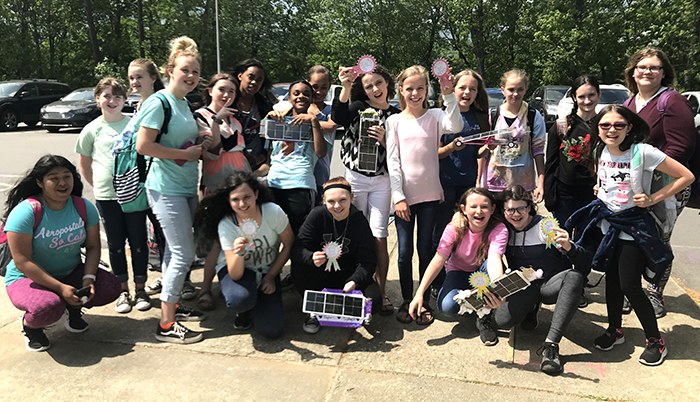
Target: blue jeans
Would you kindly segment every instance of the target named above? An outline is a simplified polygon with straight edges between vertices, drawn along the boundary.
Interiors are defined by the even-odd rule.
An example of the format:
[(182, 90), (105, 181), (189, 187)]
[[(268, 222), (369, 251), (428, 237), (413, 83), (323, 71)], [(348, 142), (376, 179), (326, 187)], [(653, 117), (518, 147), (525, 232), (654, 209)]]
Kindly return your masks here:
[[(429, 263), (433, 256), (432, 243), (432, 236), (435, 224), (435, 220), (440, 201), (431, 201), (412, 205), (411, 204), (410, 209), (411, 216), (408, 222), (396, 216), (395, 223), (398, 241), (398, 250), (399, 254), (398, 261), (399, 276), (402, 294), (404, 301), (410, 301), (413, 297), (413, 279), (412, 275), (413, 271), (412, 261), (414, 249), (413, 246), (413, 233), (416, 220), (418, 225), (417, 232), (417, 243), (419, 262), (419, 281), (421, 280)], [(430, 294), (427, 289), (423, 296), (424, 300), (429, 300)]]
[(275, 292), (269, 295), (262, 292), (257, 285), (254, 272), (245, 268), (243, 275), (238, 281), (234, 281), (228, 273), (226, 267), (219, 271), (220, 287), (226, 301), (227, 307), (238, 314), (250, 311), (256, 331), (263, 337), (271, 339), (278, 338), (282, 333), (284, 325), (283, 318), (283, 310), (281, 290), (281, 282), (278, 275), (275, 279)]
[(189, 271), (195, 256), (195, 247), (193, 229), (193, 216), (198, 201), (197, 196), (177, 196), (165, 195), (150, 189), (146, 189), (149, 204), (160, 224), (166, 239), (166, 244), (162, 267), (162, 290), (159, 300), (170, 303), (177, 303), (186, 277)]
[(128, 238), (130, 247), (132, 267), (135, 284), (145, 284), (147, 277), (147, 268), (149, 253), (147, 241), (146, 216), (147, 211), (124, 213), (117, 201), (104, 201), (96, 200), (96, 206), (100, 213), (106, 234), (108, 244), (110, 264), (113, 272), (122, 284), (129, 280), (125, 250), (125, 243)]
[[(442, 287), (439, 292), (437, 300), (437, 309), (447, 315), (457, 315), (460, 309), (460, 305), (452, 299), (462, 290), (473, 289), (468, 278), (474, 273), (458, 270), (454, 270), (446, 273)], [(485, 261), (476, 272), (480, 272), (487, 273), (487, 264)]]
[(575, 199), (570, 199), (560, 198), (556, 210), (552, 211), (552, 213), (559, 223), (562, 228), (566, 221), (571, 215), (579, 209), (587, 205), (595, 199), (594, 195), (593, 197), (586, 197)]

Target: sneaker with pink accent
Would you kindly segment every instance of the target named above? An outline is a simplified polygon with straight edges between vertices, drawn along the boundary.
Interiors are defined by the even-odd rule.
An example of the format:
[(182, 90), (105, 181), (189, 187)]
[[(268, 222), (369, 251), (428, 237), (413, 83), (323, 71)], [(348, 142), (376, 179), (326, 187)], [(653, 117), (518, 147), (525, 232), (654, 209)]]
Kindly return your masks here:
[(662, 364), (667, 354), (667, 349), (663, 338), (650, 338), (646, 340), (646, 346), (644, 351), (639, 358), (639, 362), (645, 365), (652, 366), (656, 366)]
[(623, 344), (625, 341), (625, 339), (621, 329), (617, 329), (613, 331), (608, 330), (602, 335), (595, 339), (594, 342), (595, 347), (601, 350), (607, 351), (612, 350), (615, 345)]

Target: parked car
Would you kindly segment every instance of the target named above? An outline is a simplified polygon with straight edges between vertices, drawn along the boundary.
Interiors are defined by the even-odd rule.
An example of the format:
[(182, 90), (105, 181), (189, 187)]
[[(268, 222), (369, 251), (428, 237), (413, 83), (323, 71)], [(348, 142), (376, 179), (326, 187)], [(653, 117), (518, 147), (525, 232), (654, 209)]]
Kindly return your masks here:
[(279, 102), (288, 100), (288, 91), (290, 83), (276, 83), (278, 84), (274, 84), (271, 90), (273, 95)]
[[(200, 77), (199, 82), (196, 88), (191, 91), (186, 95), (186, 99), (190, 102), (190, 109), (193, 113), (197, 110), (205, 106), (206, 106), (205, 101), (204, 94), (207, 90), (206, 86), (208, 82), (203, 78)], [(163, 83), (166, 89), (168, 86), (168, 78), (164, 78)]]
[(136, 111), (136, 107), (141, 100), (141, 95), (137, 93), (131, 93), (125, 101), (124, 106), (121, 113), (132, 116)]
[(500, 105), (504, 102), (505, 98), (500, 88), (487, 88), (486, 91), (488, 95), (489, 99), (489, 109), (494, 108)]
[(694, 123), (696, 127), (700, 130), (700, 91), (691, 91), (681, 94), (687, 98), (693, 111), (694, 117)]
[[(611, 104), (621, 104), (629, 97), (629, 93), (626, 87), (620, 84), (605, 85), (601, 84), (600, 86), (601, 92), (601, 96), (595, 112), (599, 112), (604, 107)], [(557, 117), (562, 118), (569, 115), (573, 107), (573, 100), (570, 95), (571, 88), (569, 89), (559, 103)]]
[(54, 81), (44, 80), (17, 80), (11, 81), (0, 82), (0, 130), (14, 130), (20, 122), (24, 122), (27, 126), (32, 127), (36, 125), (40, 119), (40, 111), (43, 106), (59, 99), (70, 92), (71, 88), (66, 84)]
[(101, 115), (101, 111), (98, 107), (94, 94), (94, 87), (86, 87), (75, 90), (58, 101), (48, 104), (41, 108), (41, 117), (42, 127), (46, 128), (49, 132), (56, 133), (62, 128), (84, 127), (90, 122)]
[[(278, 102), (273, 107), (274, 110), (279, 111), (283, 111), (289, 109), (291, 105), (288, 100), (289, 96), (288, 92), (288, 88), (289, 84), (275, 84), (273, 87), (273, 95), (277, 96)], [(335, 98), (339, 96), (342, 90), (342, 86), (338, 85), (332, 85), (327, 95), (324, 99), (325, 104), (332, 104)], [(282, 85), (286, 85), (284, 94), (278, 97), (275, 92), (275, 87), (280, 94), (279, 89)]]
[(568, 86), (543, 86), (536, 89), (532, 95), (529, 104), (541, 114), (545, 121), (547, 129), (556, 122), (559, 103), (566, 93), (569, 88)]

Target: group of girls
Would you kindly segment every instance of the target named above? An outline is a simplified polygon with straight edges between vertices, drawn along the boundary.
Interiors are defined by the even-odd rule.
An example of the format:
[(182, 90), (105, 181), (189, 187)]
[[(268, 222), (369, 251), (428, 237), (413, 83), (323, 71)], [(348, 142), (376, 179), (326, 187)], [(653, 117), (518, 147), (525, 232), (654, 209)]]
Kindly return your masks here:
[[(650, 282), (650, 294), (660, 300), (672, 255), (668, 242), (670, 230), (658, 231), (652, 206), (681, 192), (668, 219), (670, 229), (686, 198), (693, 175), (686, 167), (695, 138), (686, 133), (684, 104), (673, 91), (664, 97), (665, 111), (657, 103), (673, 81), (673, 69), (659, 49), (644, 49), (631, 58), (626, 74), (634, 96), (627, 107), (612, 105), (595, 112), (601, 90), (594, 76), (579, 76), (572, 85), (573, 112), (546, 132), (543, 117), (522, 100), (528, 85), (527, 75), (518, 69), (505, 73), (500, 84), (506, 101), (489, 114), (483, 79), (473, 70), (462, 71), (441, 87), (443, 109), (428, 109), (429, 76), (423, 66), (408, 67), (395, 78), (401, 110), (388, 104), (395, 91), (395, 79), (380, 65), (371, 73), (357, 75), (353, 68), (340, 67), (341, 93), (330, 106), (323, 102), (332, 82), (329, 71), (320, 65), (310, 68), (308, 79), (289, 85), (289, 110), (272, 111), (269, 94), (270, 80), (261, 62), (247, 59), (231, 74), (215, 74), (207, 88), (208, 105), (192, 114), (185, 96), (198, 85), (201, 59), (191, 38), (176, 38), (167, 66), (168, 85), (152, 97), (160, 82), (154, 63), (136, 59), (129, 68), (131, 89), (143, 96), (135, 120), (138, 152), (154, 159), (145, 184), (149, 205), (166, 238), (160, 290), (161, 314), (155, 337), (165, 342), (188, 343), (200, 341), (203, 334), (188, 329), (178, 321), (202, 320), (205, 315), (178, 302), (195, 253), (194, 225), (209, 243), (199, 307), (213, 310), (212, 281), (217, 275), (227, 306), (238, 314), (233, 325), (240, 330), (252, 327), (266, 338), (280, 337), (284, 325), (279, 271), (291, 259), (293, 285), (300, 292), (330, 288), (360, 291), (374, 300), (373, 313), (393, 314), (395, 308), (386, 293), (388, 224), (392, 200), (395, 205), (401, 302), (396, 318), (403, 323), (431, 324), (434, 319), (429, 304), (432, 285), (439, 311), (455, 315), (460, 309), (453, 296), (472, 286), (468, 277), (479, 270), (494, 279), (504, 275), (503, 255), (511, 270), (530, 266), (543, 274), (530, 287), (503, 300), (487, 292), (484, 297), (491, 312), (476, 320), (480, 341), (487, 346), (498, 343), (497, 328), (536, 328), (540, 303), (555, 305), (550, 329), (541, 349), (543, 371), (555, 375), (563, 370), (558, 344), (579, 303), (590, 267), (607, 272), (606, 289), (609, 329), (593, 343), (605, 351), (623, 342), (621, 319), (625, 295), (643, 325), (648, 344), (638, 360), (647, 365), (661, 364), (668, 353), (656, 322), (655, 306), (638, 285), (642, 275)], [(79, 198), (83, 188), (75, 168), (61, 157), (46, 155), (10, 194), (6, 211), (8, 240), (15, 260), (8, 268), (7, 290), (13, 303), (25, 313), (22, 323), (29, 350), (44, 350), (50, 346), (42, 330), (68, 306), (67, 328), (75, 332), (88, 329), (73, 291), (81, 284), (90, 288), (84, 307), (106, 304), (119, 297), (124, 311), (150, 308), (146, 282), (145, 212), (123, 214), (111, 186), (111, 148), (128, 121), (119, 113), (127, 91), (117, 79), (105, 78), (94, 90), (103, 115), (84, 129), (76, 145), (82, 174), (93, 187), (108, 238), (113, 277), (98, 269), (99, 229), (95, 207)], [(263, 118), (311, 127), (313, 142), (274, 141), (268, 146), (259, 134)], [(381, 123), (367, 130), (377, 147), (377, 169), (360, 169), (361, 113), (375, 111)], [(459, 142), (466, 135), (512, 127), (514, 136), (507, 144), (492, 141), (481, 147)], [(329, 179), (330, 155), (337, 125), (346, 127), (340, 146), (346, 176)], [(541, 201), (569, 231), (557, 228), (553, 236), (556, 247), (549, 247), (535, 205)], [(136, 295), (130, 300), (124, 245), (130, 242)], [(413, 294), (413, 231), (417, 221), (419, 288)], [(168, 133), (157, 141), (165, 115), (161, 99), (169, 103), (171, 116)], [(335, 270), (323, 247), (333, 241), (340, 246)], [(51, 261), (51, 252), (63, 249), (72, 256), (60, 267)], [(308, 315), (302, 328), (314, 334), (321, 328), (317, 319)], [(77, 245), (84, 240), (88, 250), (84, 265), (80, 262)], [(37, 202), (45, 207), (39, 227), (34, 221)], [(255, 234), (241, 232), (241, 223), (255, 224)], [(666, 175), (664, 180), (652, 179), (654, 170)], [(196, 164), (204, 159), (200, 183)], [(198, 204), (198, 183), (205, 198)], [(574, 227), (577, 243), (569, 238)]]

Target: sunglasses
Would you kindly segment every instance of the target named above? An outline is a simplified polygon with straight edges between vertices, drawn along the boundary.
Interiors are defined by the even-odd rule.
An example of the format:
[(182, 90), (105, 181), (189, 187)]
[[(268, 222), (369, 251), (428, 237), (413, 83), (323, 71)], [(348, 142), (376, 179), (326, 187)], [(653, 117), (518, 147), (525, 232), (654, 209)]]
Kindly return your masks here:
[(623, 130), (630, 125), (627, 123), (599, 123), (598, 126), (601, 129), (607, 131), (611, 129), (613, 126), (616, 130), (620, 131)]

